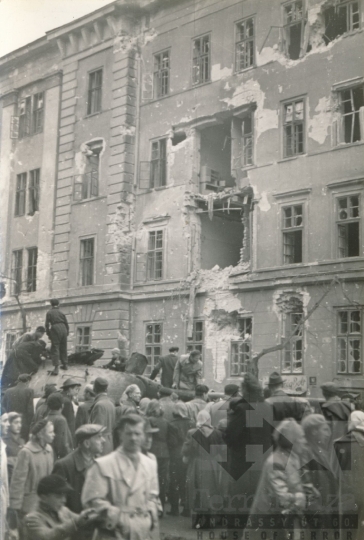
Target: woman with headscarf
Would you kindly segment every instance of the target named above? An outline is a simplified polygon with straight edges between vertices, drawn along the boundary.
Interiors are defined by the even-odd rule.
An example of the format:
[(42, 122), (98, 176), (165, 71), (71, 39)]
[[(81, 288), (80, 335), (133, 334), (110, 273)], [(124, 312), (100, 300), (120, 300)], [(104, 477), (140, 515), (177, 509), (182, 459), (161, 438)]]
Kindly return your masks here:
[(170, 428), (167, 441), (170, 455), (170, 466), (169, 471), (170, 475), (169, 482), (169, 501), (171, 505), (170, 515), (179, 516), (179, 503), (184, 507), (182, 515), (188, 516), (188, 511), (186, 499), (186, 481), (187, 467), (182, 458), (182, 447), (186, 439), (187, 434), (194, 426), (188, 415), (188, 410), (184, 402), (180, 401), (174, 404), (172, 409), (173, 419), (170, 423)]
[(357, 514), (358, 518), (358, 528), (351, 529), (352, 535), (352, 540), (362, 540), (364, 537), (364, 492), (363, 488), (364, 474), (364, 412), (360, 411), (353, 411), (350, 416), (348, 428), (348, 433), (334, 442), (334, 446), (339, 465), (340, 488), (339, 489), (340, 514)]
[[(271, 435), (273, 423), (273, 416), (271, 406), (263, 401), (263, 390), (257, 378), (250, 373), (246, 373), (242, 385), (243, 398), (231, 400), (227, 420), (225, 439), (227, 446), (228, 474), (224, 475), (228, 484), (225, 492), (230, 498), (227, 502), (228, 508), (244, 508), (247, 513), (252, 502), (259, 480), (264, 460), (272, 449), (272, 439)], [(254, 451), (258, 446), (262, 451)]]
[(7, 435), (3, 437), (3, 439), (6, 445), (6, 449), (8, 469), (8, 474), (9, 486), (11, 482), (12, 473), (20, 450), (25, 444), (25, 440), (21, 438), (22, 421), (22, 417), (20, 413), (14, 412), (10, 412), (8, 415), (9, 424), (9, 429)]
[(169, 459), (169, 451), (167, 443), (169, 432), (169, 424), (163, 417), (163, 411), (160, 404), (157, 399), (152, 399), (148, 405), (146, 411), (146, 416), (150, 421), (152, 428), (158, 428), (159, 431), (154, 433), (152, 446), (150, 451), (156, 456), (158, 464), (158, 473), (160, 493), (160, 498), (163, 508), (164, 508), (166, 498), (168, 477)]
[(184, 462), (188, 464), (187, 471), (187, 483), (189, 508), (195, 515), (193, 526), (197, 527), (202, 518), (199, 514), (215, 513), (213, 506), (221, 495), (220, 484), (220, 467), (219, 462), (223, 461), (224, 457), (218, 453), (219, 447), (222, 448), (225, 444), (220, 431), (212, 427), (211, 422), (211, 417), (207, 411), (203, 410), (198, 413), (196, 427), (188, 431), (186, 440), (182, 448), (182, 454)]

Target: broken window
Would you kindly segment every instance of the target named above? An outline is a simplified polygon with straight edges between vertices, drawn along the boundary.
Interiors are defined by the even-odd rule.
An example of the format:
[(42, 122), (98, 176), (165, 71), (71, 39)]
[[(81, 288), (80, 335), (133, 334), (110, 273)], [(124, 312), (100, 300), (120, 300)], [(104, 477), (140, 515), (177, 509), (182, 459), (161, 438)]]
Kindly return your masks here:
[(22, 173), (17, 175), (16, 191), (15, 200), (15, 216), (18, 217), (25, 215), (26, 199), (26, 191), (27, 177), (27, 173)]
[(339, 139), (338, 137), (339, 142), (348, 143), (352, 143), (363, 140), (364, 118), (364, 86), (360, 86), (345, 90), (340, 92), (341, 121)]
[(168, 50), (155, 55), (154, 56), (154, 83), (155, 97), (157, 98), (165, 96), (169, 94), (170, 67), (170, 51)]
[(242, 119), (242, 161), (241, 159), (242, 166), (249, 166), (253, 164), (253, 122), (252, 113), (246, 117)]
[(163, 327), (161, 323), (146, 324), (145, 345), (145, 356), (147, 357), (148, 363), (145, 371), (145, 375), (150, 375), (161, 355), (162, 350), (161, 346), (162, 340), (162, 333)]
[(360, 252), (360, 199), (358, 195), (354, 195), (337, 199), (337, 216), (338, 238), (338, 257), (343, 258), (359, 256)]
[(303, 213), (303, 205), (294, 205), (283, 208), (283, 264), (293, 264), (302, 262)]
[(83, 200), (97, 197), (99, 193), (99, 180), (100, 158), (101, 147), (97, 147), (90, 149), (86, 158), (86, 173), (74, 176), (74, 200)]
[(12, 256), (12, 270), (11, 274), (12, 280), (12, 294), (17, 295), (21, 294), (22, 290), (22, 284), (23, 262), (23, 249), (13, 251)]
[(362, 315), (360, 310), (355, 309), (353, 310), (338, 311), (338, 333), (337, 337), (338, 349), (338, 373), (361, 373), (362, 369), (362, 347), (361, 338), (362, 340), (361, 315)]
[(81, 286), (93, 285), (94, 281), (94, 250), (95, 238), (89, 238), (87, 239), (81, 240), (80, 247), (80, 282)]
[(75, 352), (82, 352), (90, 350), (91, 346), (91, 327), (89, 326), (77, 326), (76, 331), (76, 341)]
[(252, 318), (240, 318), (238, 321), (239, 331), (241, 336), (239, 340), (235, 340), (231, 342), (230, 369), (230, 376), (241, 376), (242, 374), (247, 372), (251, 359), (251, 349), (252, 327)]
[(210, 35), (206, 35), (199, 38), (193, 40), (193, 58), (192, 77), (192, 81), (194, 85), (201, 84), (210, 81)]
[(162, 279), (163, 275), (163, 229), (158, 231), (150, 231), (148, 241), (147, 266), (147, 280), (158, 280)]
[(33, 98), (32, 122), (32, 133), (34, 134), (39, 133), (43, 131), (43, 121), (44, 103), (44, 99), (43, 92), (34, 95)]
[(324, 10), (325, 26), (325, 32), (324, 37), (326, 44), (347, 32), (351, 32), (360, 28), (360, 15), (359, 2), (355, 1), (337, 0), (333, 5)]
[(32, 292), (36, 291), (37, 271), (38, 248), (34, 247), (36, 248), (31, 248), (27, 249), (28, 253), (28, 257), (27, 278), (27, 292)]
[(284, 158), (290, 157), (304, 153), (304, 136), (305, 114), (304, 101), (301, 99), (283, 104), (283, 119), (284, 139), (283, 143), (284, 147)]
[(200, 192), (205, 193), (222, 191), (226, 187), (231, 187), (235, 186), (235, 181), (231, 174), (232, 147), (231, 126), (231, 120), (222, 123), (202, 129), (200, 133)]
[(40, 184), (40, 169), (36, 169), (29, 172), (28, 200), (29, 198), (28, 205), (29, 205), (28, 210), (28, 215), (34, 215), (35, 212), (39, 210), (39, 196), (40, 190), (39, 192)]
[(151, 153), (150, 183), (150, 187), (153, 188), (166, 186), (167, 178), (167, 139), (160, 139), (160, 140), (152, 142)]
[(254, 18), (249, 18), (245, 20), (240, 22), (236, 26), (236, 42), (235, 46), (236, 58), (236, 71), (240, 71), (248, 68), (254, 65)]
[(204, 321), (198, 320), (193, 321), (192, 337), (187, 337), (186, 352), (190, 352), (193, 350), (198, 350), (202, 355), (203, 350), (204, 336)]
[(99, 70), (94, 71), (89, 74), (88, 89), (87, 114), (88, 115), (94, 114), (101, 111), (102, 89), (102, 77), (103, 73), (102, 69), (97, 69)]
[(284, 8), (284, 30), (285, 48), (287, 56), (293, 60), (297, 60), (301, 55), (304, 37), (304, 29), (303, 6), (302, 0), (298, 0), (285, 5)]
[[(20, 138), (43, 132), (44, 108), (44, 93), (40, 92), (32, 96), (28, 96), (19, 102), (19, 116), (18, 137)], [(18, 138), (13, 135), (13, 138)]]
[(303, 369), (303, 312), (296, 312), (294, 313), (288, 313), (285, 315), (284, 332), (284, 339), (288, 341), (285, 346), (283, 352), (283, 360), (282, 373), (302, 373)]
[(19, 108), (19, 138), (22, 138), (31, 134), (31, 96), (29, 96), (24, 99), (20, 101)]

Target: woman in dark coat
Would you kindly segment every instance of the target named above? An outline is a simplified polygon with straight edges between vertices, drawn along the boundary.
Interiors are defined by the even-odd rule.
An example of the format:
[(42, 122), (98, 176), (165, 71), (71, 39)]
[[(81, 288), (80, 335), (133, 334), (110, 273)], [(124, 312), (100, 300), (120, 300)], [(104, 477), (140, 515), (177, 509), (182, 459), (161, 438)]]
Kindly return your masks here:
[(158, 473), (160, 493), (160, 500), (164, 509), (164, 507), (166, 498), (168, 477), (169, 459), (169, 451), (167, 441), (169, 433), (169, 424), (163, 417), (163, 411), (158, 400), (152, 399), (148, 405), (146, 411), (146, 416), (150, 421), (153, 428), (159, 428), (158, 432), (153, 433), (153, 443), (150, 452), (156, 456), (158, 465)]
[(187, 437), (182, 449), (182, 454), (184, 462), (188, 464), (187, 471), (187, 483), (189, 506), (190, 510), (195, 514), (193, 526), (197, 527), (200, 520), (208, 513), (215, 514), (216, 512), (215, 506), (218, 498), (221, 498), (221, 487), (220, 483), (221, 471), (221, 467), (219, 463), (224, 460), (224, 456), (217, 453), (218, 449), (223, 449), (224, 443), (221, 432), (211, 426), (211, 417), (207, 411), (203, 410), (198, 413), (196, 427), (188, 431)]
[(248, 513), (258, 484), (264, 461), (271, 451), (272, 443), (271, 435), (273, 423), (272, 410), (270, 406), (263, 401), (263, 391), (257, 379), (252, 374), (246, 373), (242, 385), (243, 398), (231, 401), (228, 413), (228, 420), (225, 437), (228, 449), (227, 457), (228, 461), (228, 484), (225, 489), (231, 501), (226, 501), (228, 508), (244, 509), (245, 513)]
[(7, 461), (8, 469), (8, 476), (9, 484), (10, 486), (12, 474), (17, 458), (19, 452), (21, 448), (25, 445), (25, 441), (21, 438), (22, 420), (21, 414), (14, 412), (9, 412), (8, 415), (8, 419), (10, 424), (9, 428), (8, 433), (3, 439), (6, 446)]

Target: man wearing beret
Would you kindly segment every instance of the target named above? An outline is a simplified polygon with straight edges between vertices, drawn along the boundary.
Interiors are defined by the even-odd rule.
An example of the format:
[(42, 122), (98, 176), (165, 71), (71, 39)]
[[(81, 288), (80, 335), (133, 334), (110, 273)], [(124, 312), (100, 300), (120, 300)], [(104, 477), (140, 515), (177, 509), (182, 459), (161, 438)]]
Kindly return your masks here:
[[(93, 510), (84, 510), (78, 515), (69, 510), (65, 505), (66, 497), (73, 490), (62, 477), (52, 474), (41, 479), (38, 485), (37, 490), (39, 501), (37, 509), (25, 517), (25, 529), (27, 538), (34, 540), (68, 540), (82, 536), (85, 528), (97, 519), (97, 513)], [(92, 538), (92, 532), (89, 532), (88, 538)]]
[(17, 384), (15, 387), (7, 389), (4, 394), (2, 405), (4, 412), (16, 412), (22, 415), (22, 426), (21, 437), (27, 441), (29, 437), (30, 424), (32, 423), (34, 412), (33, 400), (34, 396), (34, 390), (28, 387), (31, 379), (31, 375), (26, 374), (19, 375)]
[(73, 512), (78, 513), (82, 511), (81, 496), (87, 470), (93, 465), (95, 459), (103, 454), (103, 447), (105, 440), (104, 435), (105, 429), (102, 425), (92, 424), (85, 424), (76, 430), (76, 434), (77, 449), (62, 459), (56, 462), (53, 470), (53, 474), (57, 474), (66, 480), (74, 490), (67, 495), (67, 507)]
[(105, 378), (99, 377), (94, 381), (93, 389), (96, 396), (93, 405), (90, 410), (90, 423), (94, 424), (101, 425), (105, 428), (104, 436), (105, 440), (103, 451), (103, 456), (113, 451), (113, 430), (115, 426), (115, 406), (113, 402), (107, 394), (108, 382)]
[(190, 401), (186, 403), (186, 405), (188, 412), (188, 416), (195, 426), (196, 425), (197, 417), (198, 413), (206, 407), (208, 399), (208, 394), (209, 388), (205, 385), (201, 384), (196, 386), (195, 393), (195, 398)]

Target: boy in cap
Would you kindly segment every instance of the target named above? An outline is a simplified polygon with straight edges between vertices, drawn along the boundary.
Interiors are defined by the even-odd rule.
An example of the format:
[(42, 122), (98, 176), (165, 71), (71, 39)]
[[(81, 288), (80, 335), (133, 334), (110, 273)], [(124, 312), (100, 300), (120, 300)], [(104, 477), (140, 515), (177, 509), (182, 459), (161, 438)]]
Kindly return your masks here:
[(15, 387), (7, 389), (4, 394), (2, 406), (5, 412), (16, 412), (22, 415), (22, 426), (21, 437), (26, 440), (28, 440), (30, 427), (34, 416), (34, 408), (33, 404), (34, 394), (34, 390), (28, 387), (31, 379), (31, 375), (26, 374), (19, 375), (17, 383)]
[(92, 407), (90, 410), (90, 423), (104, 426), (106, 428), (104, 434), (105, 442), (103, 452), (103, 456), (113, 451), (113, 431), (115, 424), (115, 406), (113, 402), (107, 394), (108, 380), (102, 377), (97, 377), (94, 383), (93, 389), (96, 396)]
[(59, 308), (59, 302), (56, 298), (50, 301), (52, 308), (47, 312), (46, 316), (45, 327), (47, 335), (51, 341), (51, 357), (54, 367), (52, 375), (58, 375), (60, 361), (62, 365), (62, 369), (68, 370), (67, 363), (68, 363), (67, 352), (67, 337), (69, 333), (69, 327), (67, 319), (63, 312)]
[(67, 456), (56, 462), (53, 470), (53, 474), (57, 474), (66, 480), (74, 490), (67, 496), (67, 506), (73, 512), (77, 513), (82, 512), (81, 495), (87, 471), (94, 462), (96, 458), (102, 455), (105, 440), (104, 435), (105, 429), (102, 425), (92, 424), (85, 424), (76, 430), (76, 436), (77, 448)]

